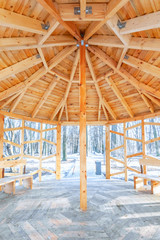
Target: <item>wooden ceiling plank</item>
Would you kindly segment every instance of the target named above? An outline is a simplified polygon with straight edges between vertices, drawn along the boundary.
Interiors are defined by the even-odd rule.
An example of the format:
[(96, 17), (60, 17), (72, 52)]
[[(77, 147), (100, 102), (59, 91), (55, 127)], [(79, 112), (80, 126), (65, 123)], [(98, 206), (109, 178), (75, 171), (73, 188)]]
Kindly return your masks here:
[(56, 108), (51, 115), (50, 119), (53, 120), (61, 108), (62, 108), (61, 112), (60, 113), (59, 118), (61, 118), (63, 112), (64, 106), (68, 97), (68, 96), (70, 89), (74, 76), (77, 66), (79, 59), (79, 48), (76, 53), (72, 68), (70, 78), (70, 80), (68, 84), (64, 95), (60, 102), (57, 106)]
[(114, 82), (111, 77), (107, 77), (109, 78), (105, 78), (107, 82), (113, 91), (120, 101), (123, 106), (126, 110), (130, 117), (134, 117), (134, 115), (131, 109), (124, 98)]
[(17, 96), (16, 100), (15, 98), (10, 107), (10, 112), (13, 112), (23, 97), (26, 92), (27, 88), (26, 88), (18, 95), (20, 96)]
[(116, 14), (128, 1), (129, 0), (111, 0), (108, 4), (105, 17), (104, 20), (96, 22), (91, 23), (87, 29), (86, 28), (84, 39), (87, 40), (103, 26), (106, 22), (108, 20)]
[(101, 115), (101, 109), (102, 105), (100, 99), (99, 101), (98, 114), (98, 121), (100, 121)]
[(129, 55), (128, 56), (127, 54), (125, 59), (123, 59), (123, 63), (124, 63), (137, 69), (152, 75), (158, 78), (160, 78), (160, 68), (156, 66), (155, 66), (152, 64), (146, 62), (142, 60)]
[(124, 79), (127, 81), (137, 89), (144, 91), (147, 93), (151, 94), (151, 95), (160, 99), (160, 92), (153, 88), (139, 81), (135, 78), (128, 72), (122, 67), (119, 70), (116, 68), (117, 64), (113, 59), (103, 52), (100, 48), (91, 46), (93, 47), (88, 47), (89, 50), (93, 53), (105, 63), (110, 67)]
[(54, 57), (49, 62), (49, 70), (51, 70), (53, 68), (59, 63), (63, 60), (69, 55), (74, 52), (77, 48), (77, 46), (68, 46), (70, 47), (66, 47), (61, 51)]
[(63, 73), (56, 69), (53, 69), (49, 71), (50, 74), (55, 75), (59, 77), (64, 80), (64, 81), (69, 82), (69, 80), (70, 80), (68, 76), (67, 76)]
[(158, 11), (153, 13), (152, 13), (141, 16), (131, 19), (125, 21), (126, 23), (125, 27), (122, 29), (120, 31), (121, 34), (126, 34), (138, 32), (147, 30), (152, 29), (159, 28), (160, 26), (160, 11)]
[(56, 79), (52, 80), (48, 87), (44, 93), (42, 97), (34, 109), (31, 115), (31, 117), (32, 117), (34, 118), (37, 114), (40, 109), (46, 101), (48, 97), (53, 90), (57, 84), (59, 80), (59, 79), (54, 80)]
[(4, 103), (0, 105), (0, 109), (2, 109), (6, 106), (16, 98), (21, 94), (21, 91), (8, 98), (8, 100), (4, 102)]
[(30, 86), (42, 77), (47, 73), (46, 69), (43, 67), (41, 68), (33, 74), (26, 80), (13, 86), (6, 90), (2, 92), (0, 92), (0, 101), (9, 97), (18, 92), (23, 90), (24, 89), (26, 88), (24, 87), (28, 87)]
[(80, 32), (79, 30), (74, 23), (70, 22), (64, 22), (61, 17), (55, 6), (53, 1), (51, 0), (37, 0), (37, 2), (38, 2), (45, 8), (47, 12), (49, 12), (51, 16), (52, 16), (72, 35), (78, 40), (81, 40)]
[(44, 23), (40, 21), (33, 18), (28, 17), (23, 15), (12, 12), (11, 11), (0, 8), (0, 25), (6, 27), (12, 28), (20, 30), (34, 33), (39, 34), (45, 35), (47, 31), (43, 29), (41, 24), (45, 24)]
[(0, 81), (1, 81), (13, 75), (23, 71), (38, 64), (42, 62), (42, 59), (37, 55), (33, 55), (35, 56), (30, 57), (15, 64), (4, 69), (0, 70)]

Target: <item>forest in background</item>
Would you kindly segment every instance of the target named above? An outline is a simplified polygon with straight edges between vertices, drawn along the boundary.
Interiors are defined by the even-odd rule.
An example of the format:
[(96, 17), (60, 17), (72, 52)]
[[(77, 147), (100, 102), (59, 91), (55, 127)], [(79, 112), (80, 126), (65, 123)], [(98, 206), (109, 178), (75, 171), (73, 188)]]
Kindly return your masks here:
[[(76, 153), (79, 154), (79, 126), (62, 126), (62, 159), (63, 161), (67, 160), (67, 154), (71, 155)], [(92, 154), (105, 154), (105, 126), (87, 126), (87, 155)], [(160, 126), (150, 125), (145, 125), (146, 140), (154, 138), (160, 137)], [(15, 143), (20, 144), (21, 133), (20, 129), (15, 131), (6, 131), (4, 134), (4, 138)], [(24, 154), (28, 155), (39, 156), (39, 143), (25, 144), (24, 147)], [(160, 141), (156, 141), (147, 145), (146, 153), (149, 155), (160, 156)], [(128, 154), (131, 154), (142, 151), (142, 144), (143, 143), (129, 140), (127, 142), (127, 150)], [(19, 148), (6, 143), (4, 143), (4, 156), (15, 155), (21, 153)], [(23, 121), (6, 117), (4, 122), (5, 128), (10, 128), (21, 127)], [(24, 141), (35, 140), (40, 138), (40, 133), (32, 131), (25, 129), (24, 134)], [(56, 153), (56, 147), (46, 142), (43, 142), (43, 155), (46, 156)], [(115, 134), (111, 134), (111, 149), (123, 144), (123, 137)], [(141, 127), (138, 127), (127, 131), (127, 135), (131, 138), (136, 138), (141, 139)], [(48, 131), (43, 133), (43, 138), (47, 139), (53, 142), (56, 142), (56, 131)], [(119, 124), (115, 125), (110, 125), (111, 130), (123, 133), (123, 124)], [(25, 121), (25, 126), (32, 127), (30, 128), (40, 129), (40, 123)], [(123, 148), (116, 152), (112, 152), (113, 156), (119, 156), (119, 158), (123, 158)], [(144, 121), (152, 122), (160, 122), (160, 118), (153, 119), (148, 119)], [(128, 122), (127, 127), (131, 126), (135, 124), (140, 123), (140, 120), (135, 122)], [(43, 128), (47, 129), (51, 127), (49, 124), (43, 124)]]

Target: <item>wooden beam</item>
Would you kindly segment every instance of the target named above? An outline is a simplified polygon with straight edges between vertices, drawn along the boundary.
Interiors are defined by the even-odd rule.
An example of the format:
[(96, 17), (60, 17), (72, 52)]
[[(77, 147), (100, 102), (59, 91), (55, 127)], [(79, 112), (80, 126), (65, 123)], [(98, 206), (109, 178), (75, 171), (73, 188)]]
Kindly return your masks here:
[(87, 180), (86, 161), (86, 68), (85, 46), (83, 42), (83, 46), (81, 43), (80, 46), (80, 207), (83, 211), (87, 210)]
[(151, 102), (149, 98), (148, 100), (148, 97), (140, 91), (138, 89), (138, 91), (141, 96), (141, 98), (142, 98), (146, 105), (153, 114), (154, 112), (154, 108), (152, 102)]
[(128, 50), (128, 47), (125, 47), (122, 52), (119, 60), (117, 65), (117, 69), (121, 69), (120, 68), (123, 62), (125, 56)]
[(128, 166), (127, 161), (128, 163), (127, 159), (128, 161), (127, 156), (127, 138), (126, 140), (127, 136), (126, 123), (123, 123), (124, 138), (124, 166), (125, 170), (124, 168), (125, 177), (125, 181), (128, 181), (128, 167), (127, 164)]
[(35, 55), (31, 57), (30, 57), (15, 64), (4, 69), (0, 70), (0, 81), (4, 80), (4, 79), (9, 77), (13, 75), (23, 71), (38, 64), (42, 62), (42, 59), (38, 56), (40, 55)]
[(160, 26), (160, 11), (158, 11), (153, 13), (152, 13), (141, 16), (128, 20), (125, 21), (126, 23), (125, 27), (122, 29), (120, 31), (121, 34), (127, 34), (137, 32), (143, 31), (151, 29), (159, 28)]
[(123, 59), (123, 63), (124, 63), (137, 69), (152, 75), (158, 78), (160, 78), (160, 68), (144, 61), (142, 60), (129, 55), (128, 56), (127, 54), (125, 59)]
[(129, 0), (111, 0), (108, 5), (107, 8), (104, 20), (96, 22), (91, 23), (87, 29), (86, 28), (84, 39), (87, 40), (96, 32), (105, 24), (107, 20), (108, 20), (116, 14), (128, 1)]
[[(129, 49), (134, 49), (147, 50), (156, 51), (160, 51), (160, 39), (150, 38), (132, 37), (131, 37), (129, 42), (127, 46), (128, 46)], [(115, 36), (101, 35), (94, 35), (88, 40), (88, 44), (90, 45), (103, 46), (110, 47), (123, 48), (125, 47), (123, 43), (118, 39), (119, 38)]]
[[(55, 36), (51, 36), (47, 39), (43, 45), (37, 42), (36, 38), (32, 37), (6, 38), (0, 38), (0, 51), (18, 50), (25, 49), (44, 48), (58, 46), (63, 46), (76, 45), (77, 43), (77, 42), (72, 36), (64, 35), (59, 35)], [(45, 35), (44, 37), (46, 37)], [(47, 35), (48, 37), (48, 34)], [(43, 37), (42, 38), (43, 40)]]
[(27, 88), (25, 88), (19, 95), (19, 92), (17, 98), (13, 101), (10, 107), (10, 112), (13, 112), (23, 97), (26, 92)]
[(154, 103), (158, 106), (160, 107), (160, 100), (157, 99), (149, 94), (145, 93), (146, 97), (148, 98)]
[(60, 114), (59, 117), (59, 121), (61, 118), (64, 107), (65, 104), (68, 97), (68, 96), (70, 89), (74, 76), (77, 66), (79, 58), (79, 50), (77, 50), (73, 64), (70, 77), (70, 80), (68, 84), (64, 95), (60, 102), (57, 106), (56, 108), (51, 115), (50, 119), (53, 120), (59, 111), (61, 109), (62, 109)]
[(107, 24), (116, 35), (121, 41), (125, 46), (128, 45), (129, 41), (131, 36), (129, 35), (122, 35), (120, 32), (120, 30), (118, 26), (117, 27), (117, 22), (120, 21), (119, 17), (115, 14), (112, 18), (107, 21)]
[(0, 101), (7, 98), (20, 91), (21, 91), (27, 87), (31, 86), (34, 83), (46, 74), (46, 71), (44, 67), (41, 68), (33, 74), (26, 80), (17, 84), (18, 85), (13, 86), (6, 90), (2, 92), (0, 92)]
[[(103, 110), (104, 110), (104, 113), (107, 120), (109, 120), (107, 112), (105, 110), (105, 106), (104, 102), (103, 97), (100, 90), (99, 85), (98, 85), (95, 73), (91, 60), (91, 59), (87, 50), (86, 51), (86, 60), (91, 74), (96, 90), (97, 94), (99, 98), (100, 103), (101, 102)], [(109, 109), (108, 107), (107, 110)]]
[[(79, 3), (65, 4), (59, 4), (59, 8), (60, 14), (63, 20), (66, 21), (100, 21), (104, 20), (107, 6), (105, 3), (88, 3), (87, 5), (85, 0), (80, 0), (80, 14), (74, 14), (74, 9), (79, 7)], [(92, 7), (92, 13), (88, 14), (86, 14), (86, 7)]]
[(88, 49), (98, 57), (105, 63), (110, 67), (124, 79), (127, 81), (137, 89), (141, 91), (143, 91), (151, 95), (160, 99), (160, 91), (158, 91), (155, 89), (139, 81), (135, 78), (128, 72), (122, 67), (119, 70), (116, 68), (117, 64), (113, 59), (103, 52), (100, 48), (96, 47), (88, 47)]
[[(3, 161), (3, 145), (4, 131), (4, 116), (0, 114), (0, 161)], [(3, 176), (3, 170), (4, 169), (0, 168), (0, 180)], [(1, 188), (0, 186), (0, 190), (1, 192)]]
[(106, 156), (105, 154), (106, 160), (106, 179), (110, 179), (110, 166), (111, 168), (110, 163), (110, 126), (108, 123), (105, 128), (106, 128), (105, 134), (106, 140), (106, 144), (105, 148), (106, 147), (105, 152)]
[(59, 180), (60, 180), (61, 176), (61, 125), (59, 122), (57, 125), (57, 139), (56, 154), (56, 179)]
[(17, 93), (7, 99), (7, 101), (6, 101), (0, 105), (0, 109), (2, 109), (15, 99), (22, 93), (20, 92)]
[(86, 15), (86, 0), (80, 0), (80, 13), (81, 19), (84, 19)]
[(124, 98), (114, 82), (111, 77), (107, 77), (109, 78), (105, 78), (107, 82), (117, 97), (120, 101), (123, 106), (126, 110), (130, 117), (134, 117), (134, 114)]
[(47, 89), (46, 90), (38, 103), (34, 109), (31, 115), (31, 117), (32, 117), (34, 118), (40, 109), (43, 105), (47, 99), (49, 95), (53, 90), (57, 84), (59, 80), (60, 79), (54, 80), (56, 79), (52, 80), (50, 84), (49, 84)]
[(0, 8), (0, 25), (2, 26), (11, 28), (33, 33), (45, 35), (47, 31), (43, 29), (41, 24), (45, 24), (43, 22), (20, 14), (15, 13), (11, 11)]
[(70, 47), (66, 47), (61, 51), (54, 57), (52, 57), (54, 58), (50, 60), (48, 66), (49, 64), (49, 70), (50, 70), (56, 66), (57, 65), (69, 55), (74, 52), (77, 48), (77, 46), (68, 46)]
[(46, 11), (50, 13), (50, 15), (54, 17), (66, 30), (78, 40), (81, 40), (80, 32), (79, 30), (74, 23), (70, 22), (64, 22), (61, 17), (55, 6), (53, 1), (51, 0), (37, 0), (37, 2), (38, 2), (42, 5), (45, 10), (46, 8)]

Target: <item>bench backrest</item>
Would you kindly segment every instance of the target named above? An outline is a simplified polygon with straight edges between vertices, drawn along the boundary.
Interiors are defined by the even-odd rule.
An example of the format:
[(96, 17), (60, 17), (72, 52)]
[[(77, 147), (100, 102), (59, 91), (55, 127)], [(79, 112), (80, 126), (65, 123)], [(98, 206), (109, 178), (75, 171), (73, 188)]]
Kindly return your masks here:
[(139, 160), (140, 165), (153, 166), (157, 166), (158, 167), (159, 166), (160, 168), (160, 160), (153, 157), (148, 156), (150, 157), (146, 157), (144, 158)]

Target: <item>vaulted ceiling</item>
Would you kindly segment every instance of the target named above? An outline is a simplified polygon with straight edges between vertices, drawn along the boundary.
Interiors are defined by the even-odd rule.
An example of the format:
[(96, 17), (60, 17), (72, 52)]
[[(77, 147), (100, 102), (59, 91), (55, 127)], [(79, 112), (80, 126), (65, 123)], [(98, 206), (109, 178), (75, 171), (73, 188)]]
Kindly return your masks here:
[(108, 121), (128, 119), (140, 116), (144, 116), (149, 113), (158, 114), (160, 109), (160, 0), (80, 0), (58, 0), (54, 1), (48, 0), (0, 0), (0, 110), (8, 112), (18, 114), (28, 117), (50, 120), (69, 121), (79, 121), (79, 45), (83, 39), (86, 49), (86, 76), (87, 92), (86, 107), (87, 121)]

